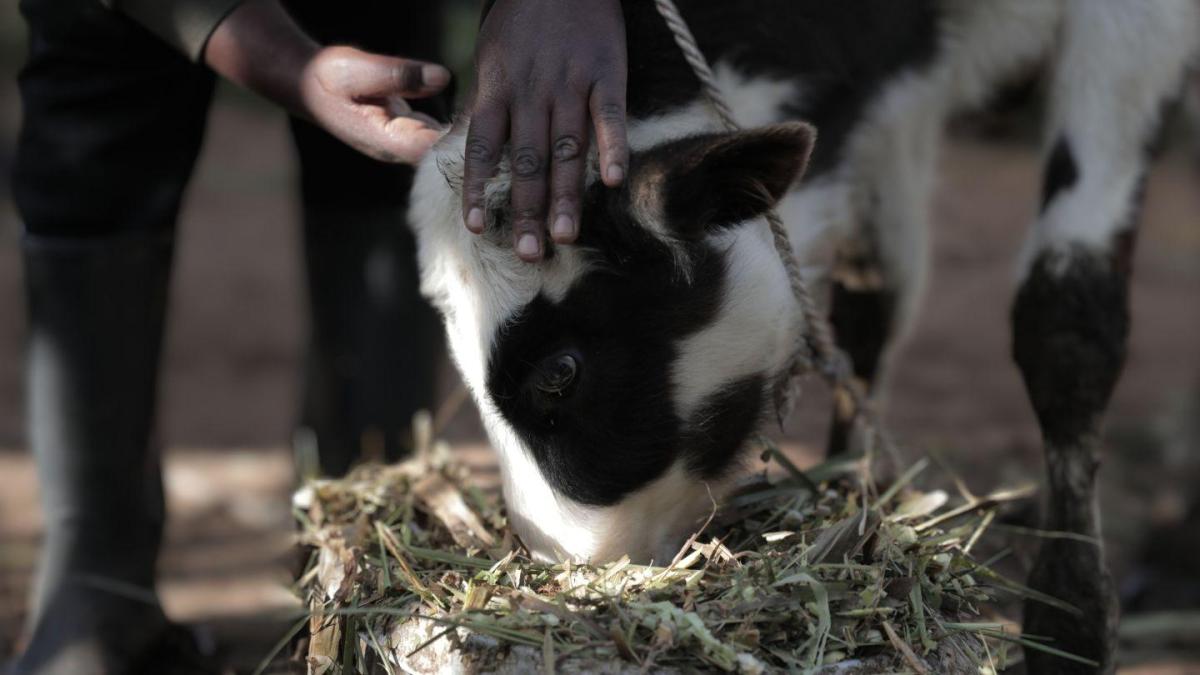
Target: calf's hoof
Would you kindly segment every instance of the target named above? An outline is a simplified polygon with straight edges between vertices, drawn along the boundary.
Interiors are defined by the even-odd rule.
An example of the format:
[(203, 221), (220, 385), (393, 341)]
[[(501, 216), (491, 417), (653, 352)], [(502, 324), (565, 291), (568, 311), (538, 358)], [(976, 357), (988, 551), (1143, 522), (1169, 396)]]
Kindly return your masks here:
[(1103, 554), (1099, 545), (1075, 540), (1051, 539), (1043, 544), (1029, 579), (1029, 586), (1072, 605), (1079, 613), (1069, 612), (1031, 599), (1025, 602), (1023, 632), (1035, 639), (1048, 638), (1046, 645), (1092, 661), (1098, 665), (1089, 665), (1030, 648), (1025, 648), (1025, 659), (1029, 673), (1033, 675), (1052, 674), (1076, 675), (1114, 672), (1118, 609), (1113, 581), (1103, 561)]

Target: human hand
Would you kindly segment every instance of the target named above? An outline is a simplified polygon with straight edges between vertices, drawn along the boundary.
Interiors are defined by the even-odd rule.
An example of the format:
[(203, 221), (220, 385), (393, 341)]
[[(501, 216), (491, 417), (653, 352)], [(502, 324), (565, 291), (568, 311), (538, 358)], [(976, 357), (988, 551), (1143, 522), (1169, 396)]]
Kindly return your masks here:
[(406, 100), (434, 96), (450, 82), (450, 71), (439, 65), (367, 53), (351, 47), (327, 47), (319, 51), (307, 65), (301, 78), (302, 111), (331, 134), (363, 153), (383, 161), (416, 164), (443, 134), (442, 125), (427, 115), (413, 111)]
[(621, 184), (627, 171), (628, 153), (625, 124), (627, 67), (623, 16), (619, 0), (496, 0), (480, 29), (476, 58), (477, 86), (469, 108), (470, 119), (466, 143), (463, 208), (466, 227), (477, 234), (485, 228), (483, 189), (495, 170), (507, 141), (512, 169), (513, 242), (517, 255), (528, 262), (542, 259), (547, 222), (554, 242), (569, 243), (578, 237), (583, 183), (590, 138), (589, 118), (595, 129), (603, 183), (613, 188)]
[(446, 87), (450, 80), (450, 72), (440, 65), (368, 53), (351, 47), (318, 45), (301, 30), (276, 0), (248, 0), (237, 7), (216, 29), (205, 48), (204, 59), (218, 74), (261, 94), (289, 110), (292, 114), (310, 119), (340, 140), (369, 156), (388, 162), (417, 163), (442, 134), (441, 125), (428, 116), (414, 112), (405, 100), (433, 96)]

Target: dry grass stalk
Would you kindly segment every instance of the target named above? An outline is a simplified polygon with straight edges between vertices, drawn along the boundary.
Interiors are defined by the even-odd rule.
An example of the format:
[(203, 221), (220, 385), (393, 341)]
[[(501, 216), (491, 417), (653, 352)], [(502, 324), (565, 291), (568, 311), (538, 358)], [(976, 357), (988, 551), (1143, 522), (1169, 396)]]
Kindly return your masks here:
[(475, 671), (498, 672), (683, 672), (698, 669), (746, 672), (983, 672), (1002, 668), (1015, 641), (1027, 644), (1004, 623), (979, 620), (997, 590), (1031, 594), (968, 555), (1002, 503), (1027, 496), (1024, 490), (999, 492), (953, 504), (944, 492), (919, 492), (910, 485), (925, 463), (915, 466), (882, 494), (876, 494), (860, 461), (828, 463), (802, 473), (767, 443), (764, 454), (783, 475), (767, 481), (766, 472), (726, 501), (719, 515), (694, 535), (673, 562), (665, 567), (639, 565), (625, 559), (598, 566), (570, 564), (548, 565), (532, 561), (509, 530), (499, 499), (473, 488), (465, 470), (429, 441), (417, 458), (396, 466), (362, 468), (343, 480), (313, 482), (296, 495), (296, 512), (312, 555), (299, 587), (311, 611), (308, 665), (312, 673)]

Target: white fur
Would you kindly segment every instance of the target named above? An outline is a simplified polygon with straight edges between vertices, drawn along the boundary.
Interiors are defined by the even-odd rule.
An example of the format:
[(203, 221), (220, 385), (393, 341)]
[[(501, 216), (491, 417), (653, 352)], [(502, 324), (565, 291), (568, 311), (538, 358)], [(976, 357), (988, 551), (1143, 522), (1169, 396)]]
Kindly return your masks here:
[(760, 373), (772, 375), (781, 372), (787, 365), (796, 347), (796, 336), (800, 334), (801, 320), (787, 277), (776, 252), (765, 220), (759, 219), (730, 230), (713, 240), (714, 246), (726, 251), (725, 294), (715, 321), (680, 344), (678, 357), (672, 369), (676, 413), (682, 420), (690, 420), (704, 400), (722, 387), (745, 377)]
[(892, 327), (894, 334), (905, 331), (926, 283), (928, 246), (929, 196), (934, 182), (937, 151), (947, 104), (936, 75), (926, 72), (913, 72), (897, 77), (883, 89), (870, 107), (863, 122), (847, 142), (845, 159), (837, 173), (847, 185), (848, 215), (840, 222), (851, 228), (841, 236), (865, 238), (878, 256), (883, 285), (897, 296), (896, 319)]
[(772, 79), (759, 74), (748, 74), (737, 70), (728, 62), (717, 62), (713, 69), (717, 85), (737, 122), (742, 128), (753, 128), (778, 122), (786, 118), (784, 105), (788, 103), (799, 104), (799, 92), (794, 79)]
[(501, 458), (502, 489), (513, 527), (536, 559), (551, 561), (568, 559), (578, 562), (604, 562), (625, 555), (636, 561), (666, 563), (674, 555), (681, 541), (693, 531), (711, 503), (710, 495), (720, 495), (723, 487), (720, 483), (709, 485), (688, 474), (681, 464), (675, 464), (660, 477), (610, 507), (592, 507), (579, 504), (555, 492), (545, 480), (535, 462), (514, 433), (493, 408), (484, 417), (488, 433)]
[[(736, 121), (742, 128), (752, 128), (786, 120), (783, 107), (786, 102), (799, 100), (798, 86), (794, 81), (767, 78), (739, 72), (730, 64), (722, 61), (714, 64), (713, 71), (723, 98), (729, 105)], [(725, 131), (720, 121), (706, 101), (697, 100), (679, 108), (662, 114), (630, 122), (628, 137), (630, 148), (636, 152), (668, 141), (698, 134)]]
[(718, 132), (722, 130), (720, 122), (708, 104), (702, 101), (695, 101), (682, 107), (647, 118), (630, 121), (627, 136), (630, 148), (634, 153), (670, 141), (702, 133)]
[(946, 0), (937, 59), (926, 67), (903, 73), (885, 85), (871, 103), (863, 120), (848, 139), (844, 160), (835, 174), (846, 183), (847, 213), (838, 214), (835, 224), (843, 229), (839, 236), (867, 238), (877, 250), (883, 286), (897, 297), (890, 346), (893, 350), (910, 326), (927, 283), (929, 244), (929, 197), (935, 185), (937, 158), (945, 120), (951, 112), (984, 103), (997, 84), (1044, 58), (1060, 23), (1063, 0), (1039, 0), (1035, 2), (997, 2), (993, 0)]
[(976, 107), (986, 103), (998, 84), (1024, 67), (1033, 66), (1044, 59), (1057, 36), (1066, 8), (1067, 0), (942, 0), (946, 13), (941, 31), (939, 55), (929, 72), (930, 79), (935, 83), (936, 97), (946, 112)]
[(1200, 6), (1193, 0), (1157, 0), (1153, 2), (1128, 2), (1124, 0), (1070, 0), (1053, 73), (1051, 105), (1045, 136), (1047, 153), (1060, 137), (1066, 138), (1079, 170), (1077, 184), (1056, 196), (1031, 231), (1019, 262), (1018, 276), (1024, 278), (1035, 254), (1046, 250), (1063, 251), (1076, 245), (1097, 253), (1107, 252), (1118, 229), (1128, 225), (1138, 184), (1145, 169), (1144, 147), (1159, 124), (1164, 103), (1180, 92), (1187, 75), (1188, 61), (1200, 43)]
[(843, 235), (851, 230), (855, 222), (851, 202), (851, 182), (835, 172), (816, 179), (806, 179), (801, 184), (801, 188), (788, 192), (777, 206), (777, 211), (787, 227), (789, 238), (802, 263), (823, 268), (828, 261), (819, 256), (821, 251), (835, 235)]

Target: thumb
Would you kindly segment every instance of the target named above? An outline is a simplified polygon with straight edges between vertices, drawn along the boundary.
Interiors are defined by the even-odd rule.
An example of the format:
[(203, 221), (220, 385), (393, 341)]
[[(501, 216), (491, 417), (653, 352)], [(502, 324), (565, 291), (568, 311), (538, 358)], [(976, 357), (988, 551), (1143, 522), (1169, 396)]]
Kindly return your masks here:
[(405, 98), (422, 98), (435, 95), (449, 84), (451, 75), (448, 69), (441, 65), (415, 60), (373, 54), (350, 48), (338, 48), (338, 53), (333, 57), (331, 67), (328, 71), (334, 81), (328, 83), (329, 88), (339, 90), (349, 96), (357, 98), (370, 98), (399, 96)]

